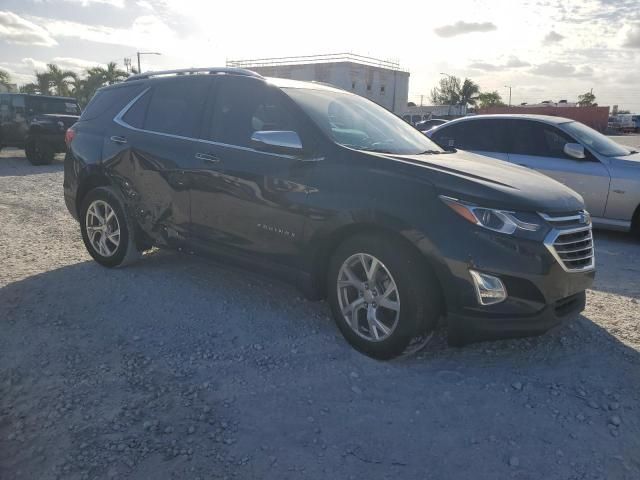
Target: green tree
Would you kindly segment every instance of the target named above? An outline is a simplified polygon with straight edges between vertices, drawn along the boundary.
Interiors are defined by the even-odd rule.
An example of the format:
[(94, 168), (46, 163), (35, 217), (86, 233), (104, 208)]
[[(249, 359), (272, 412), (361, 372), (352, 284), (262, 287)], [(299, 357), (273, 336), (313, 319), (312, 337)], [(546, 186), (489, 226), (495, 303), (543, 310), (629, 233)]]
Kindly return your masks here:
[(479, 108), (485, 108), (495, 106), (503, 106), (506, 104), (502, 100), (501, 96), (496, 90), (491, 92), (484, 92), (479, 94), (477, 98)]
[(431, 100), (434, 105), (475, 105), (480, 90), (478, 85), (470, 79), (466, 78), (462, 82), (460, 78), (453, 76), (446, 76), (440, 79), (438, 86), (432, 89), (431, 94)]
[(104, 79), (108, 85), (112, 85), (119, 82), (125, 80), (129, 76), (127, 72), (118, 68), (118, 65), (114, 62), (109, 62), (106, 68), (102, 69), (104, 77)]
[(463, 82), (459, 92), (460, 99), (458, 104), (466, 106), (468, 105), (475, 106), (477, 102), (477, 98), (480, 91), (479, 85), (467, 78), (465, 78), (464, 82)]
[(595, 99), (596, 99), (595, 95), (591, 92), (587, 92), (583, 94), (578, 96), (578, 105), (582, 107), (595, 106)]
[(440, 79), (438, 86), (433, 88), (430, 95), (431, 101), (435, 105), (457, 105), (460, 101), (460, 96), (461, 84), (460, 79), (454, 76), (447, 76)]
[(74, 91), (74, 95), (82, 107), (86, 106), (93, 96), (94, 96), (95, 92), (105, 84), (105, 79), (104, 70), (100, 67), (94, 67), (87, 70), (87, 74), (86, 78), (79, 78), (76, 82), (76, 88)]
[(2, 85), (8, 88), (11, 83), (11, 77), (10, 75), (7, 71), (0, 69), (0, 85)]
[(36, 82), (38, 93), (45, 95), (51, 95), (51, 80), (49, 74), (46, 72), (40, 72), (36, 71), (35, 74), (36, 78)]
[(62, 96), (69, 96), (75, 87), (75, 83), (78, 78), (75, 72), (68, 70), (63, 70), (54, 64), (47, 64), (48, 69), (47, 73), (51, 84), (55, 90), (56, 94)]

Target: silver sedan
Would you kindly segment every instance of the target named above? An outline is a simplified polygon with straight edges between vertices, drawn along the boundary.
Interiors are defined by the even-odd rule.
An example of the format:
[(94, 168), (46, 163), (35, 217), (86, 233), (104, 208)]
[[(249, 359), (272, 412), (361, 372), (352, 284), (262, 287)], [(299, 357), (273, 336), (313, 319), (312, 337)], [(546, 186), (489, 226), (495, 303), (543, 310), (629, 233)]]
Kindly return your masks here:
[(580, 122), (560, 117), (536, 115), (512, 114), (508, 115), (481, 115), (454, 120), (430, 130), (427, 135), (444, 147), (466, 150), (483, 156), (518, 164), (541, 172), (568, 186), (583, 196), (595, 226), (612, 230), (633, 231), (640, 236), (640, 153), (636, 150), (621, 145)]

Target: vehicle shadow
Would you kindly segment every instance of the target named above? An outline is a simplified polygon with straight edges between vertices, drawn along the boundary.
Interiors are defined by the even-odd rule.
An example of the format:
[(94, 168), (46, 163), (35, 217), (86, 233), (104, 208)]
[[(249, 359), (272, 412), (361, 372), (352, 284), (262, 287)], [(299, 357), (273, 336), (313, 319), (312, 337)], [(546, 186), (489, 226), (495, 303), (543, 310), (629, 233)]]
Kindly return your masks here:
[[(432, 478), (504, 478), (519, 470), (521, 478), (575, 478), (576, 464), (588, 471), (593, 465), (592, 451), (598, 451), (609, 478), (632, 478), (639, 470), (626, 471), (622, 461), (610, 459), (624, 452), (640, 452), (640, 420), (634, 402), (639, 393), (640, 353), (583, 315), (540, 337), (478, 344), (459, 349), (447, 348), (441, 334), (424, 351), (392, 362), (377, 362), (354, 351), (337, 332), (324, 302), (305, 302), (293, 287), (259, 275), (184, 254), (156, 251), (125, 269), (106, 269), (88, 260), (20, 280), (0, 288), (0, 383), (8, 387), (0, 401), (0, 411), (11, 412), (0, 425), (0, 439), (14, 433), (19, 423), (68, 400), (73, 416), (63, 417), (20, 443), (7, 444), (0, 454), (0, 465), (22, 460), (31, 479), (52, 468), (52, 462), (81, 446), (94, 456), (94, 474), (104, 475), (101, 453), (113, 450), (114, 422), (118, 427), (118, 438), (136, 438), (136, 444), (172, 450), (185, 441), (187, 428), (198, 416), (192, 405), (213, 405), (213, 416), (191, 433), (194, 469), (210, 465), (207, 430), (233, 425), (215, 454), (238, 459), (249, 456), (252, 470), (237, 470), (246, 478), (290, 478), (286, 472), (305, 467), (304, 478), (343, 478), (345, 472), (359, 478), (423, 478), (427, 465)], [(132, 461), (128, 471), (134, 478), (146, 478), (145, 464)], [(48, 460), (38, 463), (30, 461), (36, 444), (45, 449)], [(146, 418), (160, 420), (164, 435), (142, 425)], [(160, 465), (177, 469), (181, 460), (170, 455)], [(611, 425), (612, 414), (622, 418), (622, 426)], [(145, 412), (136, 418), (135, 407)]]
[(13, 176), (22, 176), (61, 172), (64, 168), (64, 153), (56, 154), (52, 163), (48, 165), (33, 165), (25, 158), (23, 150), (13, 149), (3, 149), (0, 158), (0, 177)]
[(596, 278), (592, 290), (611, 293), (633, 298), (640, 299), (640, 253), (640, 241), (629, 233), (595, 230), (594, 235), (596, 262)]

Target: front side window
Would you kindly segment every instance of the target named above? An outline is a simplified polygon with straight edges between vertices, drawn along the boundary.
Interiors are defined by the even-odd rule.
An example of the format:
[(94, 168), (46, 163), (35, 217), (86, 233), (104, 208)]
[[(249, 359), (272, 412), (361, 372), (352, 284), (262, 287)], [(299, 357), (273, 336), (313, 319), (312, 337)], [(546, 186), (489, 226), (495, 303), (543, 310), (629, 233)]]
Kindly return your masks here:
[(592, 149), (598, 153), (605, 156), (626, 156), (631, 154), (631, 151), (591, 128), (579, 122), (574, 121), (561, 124), (562, 129), (577, 139), (582, 144)]
[(279, 89), (267, 86), (262, 82), (251, 78), (233, 77), (221, 79), (210, 121), (209, 129), (204, 135), (206, 139), (237, 146), (251, 147), (251, 137), (255, 131), (296, 131), (295, 124), (291, 111), (285, 102), (286, 98)]
[[(208, 91), (211, 85), (210, 78), (204, 76), (188, 76), (168, 79), (157, 83), (153, 88), (148, 99), (149, 103), (144, 116), (143, 129), (149, 131), (169, 134), (186, 137), (195, 137), (201, 121), (201, 117)], [(141, 100), (145, 101), (146, 93)]]
[(418, 154), (428, 151), (442, 151), (437, 145), (397, 116), (380, 106), (360, 96), (340, 91), (298, 88), (283, 88), (284, 92), (297, 103), (330, 139), (341, 145), (360, 150), (396, 154)]
[(564, 152), (564, 148), (565, 144), (572, 142), (572, 139), (554, 126), (539, 122), (517, 120), (512, 123), (511, 138), (511, 153), (523, 155), (548, 157), (557, 158), (570, 158)]

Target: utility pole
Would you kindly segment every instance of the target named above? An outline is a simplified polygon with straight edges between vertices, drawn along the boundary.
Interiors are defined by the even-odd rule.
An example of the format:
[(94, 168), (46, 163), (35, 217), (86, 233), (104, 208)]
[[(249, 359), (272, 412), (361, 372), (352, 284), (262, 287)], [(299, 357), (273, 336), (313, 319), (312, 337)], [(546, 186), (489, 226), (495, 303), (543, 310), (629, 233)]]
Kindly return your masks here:
[(504, 87), (509, 89), (509, 101), (508, 105), (509, 107), (511, 106), (512, 92), (512, 86), (506, 85)]
[(139, 52), (138, 50), (137, 55), (138, 73), (142, 73), (140, 59), (141, 55), (161, 55), (161, 53), (157, 52)]
[(420, 96), (420, 107), (424, 106), (423, 105), (423, 99), (424, 95), (422, 93)]

